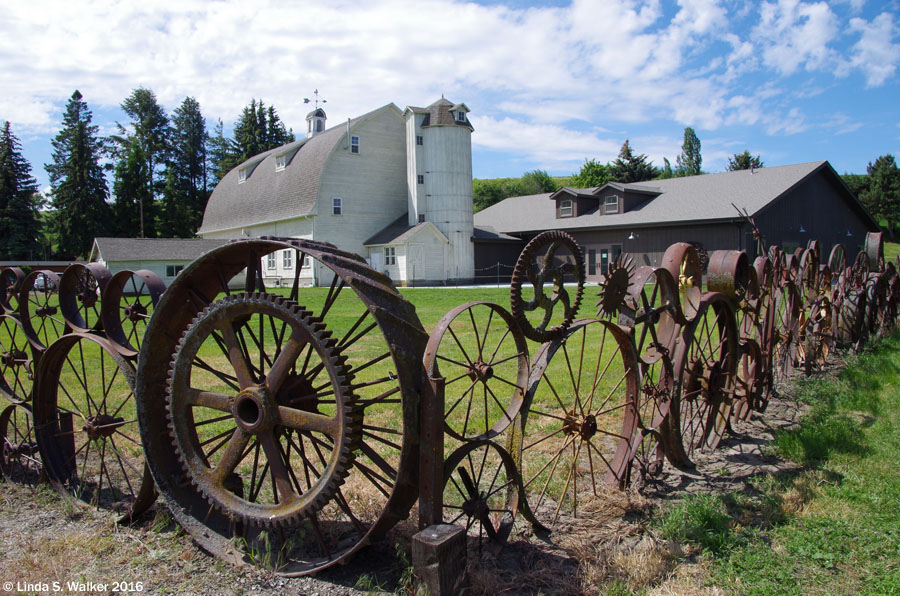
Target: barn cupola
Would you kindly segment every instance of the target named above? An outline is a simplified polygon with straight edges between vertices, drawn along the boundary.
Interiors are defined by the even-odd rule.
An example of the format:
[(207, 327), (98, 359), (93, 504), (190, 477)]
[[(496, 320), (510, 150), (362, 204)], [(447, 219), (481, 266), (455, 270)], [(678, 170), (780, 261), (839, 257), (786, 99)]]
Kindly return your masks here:
[[(326, 115), (324, 111), (319, 105), (328, 101), (320, 98), (317, 88), (314, 92), (314, 103), (315, 109), (307, 114), (306, 118), (307, 124), (307, 138), (310, 138), (321, 132), (325, 131), (326, 126)], [(311, 103), (310, 98), (304, 98), (304, 103)]]

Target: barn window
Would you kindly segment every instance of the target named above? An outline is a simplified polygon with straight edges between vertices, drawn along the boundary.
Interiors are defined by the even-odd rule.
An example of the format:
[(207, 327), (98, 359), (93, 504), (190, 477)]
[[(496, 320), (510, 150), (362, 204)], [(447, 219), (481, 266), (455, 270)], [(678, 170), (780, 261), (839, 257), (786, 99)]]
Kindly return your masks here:
[(614, 195), (611, 195), (604, 198), (604, 213), (618, 213), (618, 197)]
[(283, 255), (283, 269), (293, 269), (293, 250), (290, 249), (282, 251)]
[(572, 200), (568, 199), (560, 200), (559, 207), (559, 217), (571, 217), (573, 214), (573, 207)]
[(166, 265), (166, 277), (174, 277), (178, 275), (183, 269), (185, 265)]
[(248, 176), (248, 168), (243, 168), (239, 170), (238, 177), (239, 178), (238, 182), (241, 183), (245, 182)]
[(425, 214), (423, 213), (419, 213), (418, 216), (418, 222), (420, 223), (424, 223), (425, 221)]
[(396, 254), (395, 247), (384, 247), (384, 265), (396, 265)]
[(420, 174), (418, 175), (417, 176), (417, 183), (420, 184), (424, 184), (424, 175)]
[(417, 135), (416, 138), (416, 145), (421, 146), (423, 146), (423, 136), (419, 135)]
[(332, 211), (333, 215), (342, 215), (342, 197), (333, 197), (333, 202)]
[(353, 154), (360, 154), (360, 140), (358, 136), (351, 136), (350, 151)]
[(284, 154), (276, 156), (275, 161), (276, 171), (284, 170), (287, 164), (287, 154)]
[(276, 267), (276, 257), (275, 253), (271, 253), (267, 255), (267, 269), (275, 269)]
[(463, 110), (459, 110), (456, 115), (457, 122), (464, 123), (466, 122), (466, 115), (464, 111)]

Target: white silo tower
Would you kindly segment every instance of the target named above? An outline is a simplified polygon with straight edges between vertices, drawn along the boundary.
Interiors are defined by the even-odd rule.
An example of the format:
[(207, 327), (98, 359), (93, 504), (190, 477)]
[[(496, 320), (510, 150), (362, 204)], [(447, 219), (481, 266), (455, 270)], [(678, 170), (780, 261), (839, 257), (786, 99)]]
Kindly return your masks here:
[(447, 279), (468, 280), (474, 278), (473, 213), (471, 139), (473, 128), (467, 117), (469, 110), (463, 103), (455, 104), (442, 98), (426, 108), (408, 107), (405, 112), (407, 135), (407, 166), (409, 197), (409, 225), (426, 221), (432, 222), (449, 240), (446, 264)]

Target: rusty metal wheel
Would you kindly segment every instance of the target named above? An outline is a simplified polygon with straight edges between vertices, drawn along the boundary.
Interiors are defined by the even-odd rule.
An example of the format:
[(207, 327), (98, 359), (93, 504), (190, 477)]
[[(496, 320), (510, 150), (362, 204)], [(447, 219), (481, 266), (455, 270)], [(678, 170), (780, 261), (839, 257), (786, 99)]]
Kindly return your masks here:
[(699, 308), (702, 291), (702, 265), (700, 255), (696, 248), (690, 244), (681, 242), (670, 245), (662, 257), (662, 267), (668, 270), (677, 284), (680, 297), (679, 301), (680, 311), (686, 321), (692, 321), (696, 316)]
[(839, 243), (834, 245), (830, 252), (827, 264), (830, 270), (836, 275), (843, 271), (847, 264), (847, 254), (843, 245)]
[(740, 420), (748, 420), (753, 411), (760, 411), (762, 407), (761, 402), (766, 382), (762, 352), (756, 340), (742, 338), (739, 345), (740, 357), (736, 373), (735, 400), (732, 416)]
[(867, 329), (865, 316), (867, 299), (865, 286), (857, 286), (855, 282), (855, 274), (849, 266), (840, 277), (833, 293), (833, 313), (832, 317), (837, 343), (843, 347), (855, 345), (865, 337)]
[(44, 353), (39, 364), (33, 409), (37, 440), (48, 477), (59, 493), (96, 508), (110, 510), (119, 515), (122, 522), (128, 522), (148, 509), (157, 497), (146, 465), (143, 448), (140, 441), (133, 387), (135, 371), (132, 365), (116, 352), (107, 339), (91, 334), (76, 334), (65, 335), (52, 344)]
[[(412, 308), (386, 276), (371, 269), (362, 258), (325, 243), (293, 239), (264, 238), (231, 242), (202, 256), (184, 269), (161, 297), (145, 333), (138, 360), (137, 393), (141, 434), (154, 479), (178, 522), (205, 549), (235, 564), (252, 563), (251, 554), (269, 556), (279, 574), (293, 576), (312, 573), (347, 559), (410, 514), (418, 493), (419, 403), (424, 375), (422, 361), (428, 337)], [(316, 334), (331, 333), (331, 339), (316, 335), (326, 358), (337, 358), (332, 370), (345, 373), (352, 400), (351, 423), (358, 426), (357, 438), (342, 485), (320, 483), (319, 496), (332, 495), (324, 504), (304, 509), (307, 515), (283, 516), (284, 528), (240, 522), (248, 512), (242, 502), (240, 510), (227, 503), (267, 499), (270, 509), (281, 482), (284, 493), (303, 494), (307, 477), (294, 479), (288, 470), (310, 470), (310, 486), (318, 485), (311, 469), (325, 470), (329, 452), (346, 450), (330, 446), (327, 404), (339, 404), (328, 385), (309, 396), (300, 377), (308, 354), (311, 360), (303, 376), (309, 377), (320, 352), (306, 348), (287, 370), (291, 391), (284, 387), (281, 399), (308, 396), (288, 412), (289, 421), (323, 422), (322, 432), (289, 432), (278, 429), (275, 454), (260, 445), (260, 462), (269, 457), (279, 468), (277, 447), (290, 445), (290, 453), (281, 454), (283, 474), (277, 472), (274, 492), (272, 465), (253, 465), (257, 442), (249, 439), (243, 463), (250, 464), (249, 475), (212, 482), (204, 489), (223, 501), (213, 506), (181, 462), (169, 414), (169, 403), (188, 405), (192, 398), (170, 400), (166, 390), (172, 362), (178, 360), (182, 339), (191, 328), (198, 341), (209, 324), (197, 317), (209, 307), (237, 325), (235, 301), (265, 290), (262, 269), (267, 254), (290, 250), (296, 267), (290, 289), (277, 291), (287, 294), (286, 300), (302, 306), (301, 321), (311, 322)], [(232, 430), (220, 439), (235, 438), (239, 418), (248, 430), (255, 411), (268, 415), (277, 396), (271, 400), (256, 381), (243, 391), (231, 361), (211, 337), (198, 352), (200, 361), (181, 356), (191, 373), (190, 382), (200, 378), (221, 385), (216, 394), (233, 395), (241, 410), (221, 412), (219, 423)], [(259, 320), (276, 323), (276, 334), (266, 330), (266, 350), (261, 351), (245, 329), (243, 344), (256, 354), (247, 370), (259, 380), (258, 369), (271, 370), (262, 353), (275, 363), (273, 350), (279, 344), (288, 356), (301, 348), (284, 335), (274, 343), (282, 322), (302, 335), (304, 325), (269, 303), (281, 298), (260, 292), (251, 313), (255, 338), (260, 339)], [(298, 435), (304, 434), (307, 464), (298, 464)], [(180, 392), (193, 386), (181, 384), (183, 373), (176, 372)], [(304, 287), (314, 281), (326, 284), (324, 289)], [(324, 384), (327, 377), (323, 363), (318, 379)], [(222, 377), (203, 369), (207, 366), (225, 376), (232, 386)], [(266, 487), (260, 488), (259, 476), (266, 476)], [(209, 475), (201, 464), (192, 469)], [(189, 428), (179, 441), (191, 439)], [(214, 442), (200, 448), (207, 454)], [(235, 286), (247, 290), (235, 295)], [(222, 461), (217, 451), (212, 460)]]
[(665, 460), (669, 452), (663, 431), (669, 423), (669, 418), (675, 380), (672, 363), (668, 354), (651, 363), (643, 363), (639, 364), (640, 376), (640, 389), (636, 408), (638, 419), (638, 427), (633, 438), (626, 478), (626, 485), (640, 480), (643, 484), (662, 473)]
[(679, 465), (693, 465), (694, 453), (699, 450), (713, 449), (717, 446), (728, 426), (735, 395), (735, 378), (739, 356), (737, 331), (730, 299), (719, 293), (704, 293), (697, 316), (691, 325), (685, 328), (674, 361), (677, 387), (670, 416), (671, 424), (666, 430), (669, 435), (666, 444), (672, 448), (671, 459)]
[(477, 540), (479, 548), (484, 543), (499, 546), (506, 543), (513, 529), (520, 507), (527, 504), (523, 497), (521, 478), (513, 457), (501, 446), (489, 440), (479, 440), (466, 443), (451, 453), (444, 462), (443, 517), (445, 523), (464, 525), (470, 538)]
[(868, 232), (865, 239), (864, 251), (867, 257), (870, 271), (877, 271), (879, 272), (884, 270), (884, 247), (883, 234), (880, 232)]
[(2, 443), (0, 450), (0, 476), (10, 481), (34, 486), (39, 482), (43, 468), (34, 434), (34, 426), (30, 406), (26, 404), (9, 404), (0, 413), (0, 439)]
[(101, 299), (102, 293), (112, 276), (107, 268), (96, 263), (70, 265), (61, 276), (59, 287), (59, 304), (64, 320), (75, 332), (84, 332), (99, 331), (102, 327), (102, 322), (100, 317)]
[(37, 351), (43, 351), (54, 341), (67, 332), (67, 326), (60, 312), (58, 290), (60, 280), (58, 275), (51, 271), (33, 271), (24, 280), (20, 288), (18, 307), (24, 333), (31, 344)]
[(602, 318), (612, 318), (616, 317), (624, 305), (626, 298), (634, 284), (635, 265), (632, 256), (622, 252), (609, 267), (608, 271), (599, 284), (597, 308), (597, 317)]
[(830, 299), (825, 296), (820, 296), (811, 304), (805, 321), (800, 325), (799, 352), (798, 360), (803, 364), (804, 372), (808, 376), (824, 367), (835, 340), (832, 319), (833, 310)]
[(212, 506), (242, 522), (261, 527), (291, 526), (320, 511), (336, 494), (348, 473), (361, 437), (360, 417), (350, 385), (352, 376), (330, 333), (321, 322), (294, 302), (269, 294), (241, 294), (224, 297), (199, 313), (184, 334), (172, 362), (168, 398), (170, 432), (185, 474)]
[(653, 364), (665, 356), (671, 358), (675, 341), (684, 318), (679, 306), (679, 297), (677, 283), (667, 269), (643, 266), (634, 274), (632, 283), (620, 312), (619, 323), (633, 330), (636, 353), (641, 362), (646, 365)]
[(424, 365), (429, 377), (443, 377), (445, 381), (445, 403), (444, 426), (446, 433), (457, 440), (489, 439), (497, 436), (510, 425), (518, 414), (522, 404), (529, 373), (529, 361), (527, 341), (510, 313), (498, 305), (487, 302), (468, 302), (451, 310), (439, 321), (431, 335), (425, 352)]
[(607, 321), (582, 319), (575, 322), (562, 338), (544, 344), (534, 359), (523, 415), (523, 435), (521, 453), (523, 482), (530, 505), (539, 518), (554, 524), (562, 513), (576, 518), (583, 513), (578, 508), (591, 494), (597, 495), (602, 485), (623, 486), (639, 422), (636, 407), (639, 389), (637, 361), (629, 336), (623, 329)]
[(794, 284), (786, 280), (776, 291), (771, 309), (772, 325), (773, 372), (780, 378), (787, 378), (795, 365), (797, 358), (798, 345), (800, 333), (801, 306), (802, 302), (799, 292)]
[(7, 314), (16, 314), (18, 311), (18, 306), (19, 292), (21, 285), (25, 278), (24, 272), (19, 267), (5, 267), (0, 272), (0, 309)]
[(22, 403), (31, 399), (35, 368), (36, 353), (27, 338), (22, 325), (18, 318), (5, 314), (0, 316), (0, 394), (14, 403)]
[(100, 315), (104, 332), (120, 353), (129, 358), (136, 357), (148, 322), (155, 306), (165, 289), (165, 284), (156, 274), (148, 270), (140, 270), (134, 271), (124, 270), (114, 274), (104, 289)]
[[(553, 230), (539, 234), (526, 245), (518, 259), (513, 272), (510, 290), (511, 312), (526, 337), (538, 342), (544, 342), (559, 338), (574, 319), (580, 306), (585, 278), (585, 269), (582, 251), (573, 238), (564, 232)], [(565, 283), (575, 283), (574, 296), (570, 296)], [(549, 283), (553, 287), (548, 296), (545, 288)], [(531, 285), (531, 290), (526, 289), (525, 285)]]

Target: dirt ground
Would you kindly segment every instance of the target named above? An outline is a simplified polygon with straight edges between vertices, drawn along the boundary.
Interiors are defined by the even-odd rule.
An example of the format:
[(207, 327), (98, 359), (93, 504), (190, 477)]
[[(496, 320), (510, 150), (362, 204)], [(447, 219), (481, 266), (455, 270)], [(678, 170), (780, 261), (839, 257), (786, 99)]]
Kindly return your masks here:
[[(282, 578), (269, 571), (246, 567), (237, 569), (200, 550), (171, 520), (161, 503), (133, 527), (118, 526), (110, 515), (65, 503), (48, 486), (28, 487), (0, 481), (0, 593), (27, 594), (49, 593), (108, 594), (115, 591), (152, 594), (267, 595), (297, 594), (319, 596), (391, 592), (406, 593), (409, 585), (408, 539), (415, 531), (411, 520), (395, 529), (384, 541), (363, 551), (349, 564), (328, 570), (313, 578)], [(598, 593), (598, 586), (617, 578), (622, 585), (649, 587), (650, 595), (719, 594), (715, 588), (702, 588), (703, 569), (682, 551), (682, 545), (668, 544), (655, 534), (649, 522), (654, 508), (692, 492), (752, 492), (751, 478), (766, 472), (785, 472), (795, 465), (777, 458), (767, 449), (778, 429), (796, 425), (802, 412), (784, 387), (765, 412), (737, 425), (716, 451), (701, 456), (695, 470), (676, 470), (668, 466), (660, 477), (635, 490), (611, 490), (588, 503), (584, 520), (560, 519), (549, 537), (536, 537), (524, 523), (501, 553), (469, 544), (468, 567), (472, 594), (569, 594)]]

